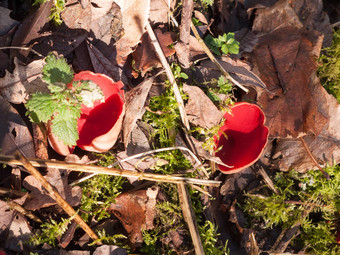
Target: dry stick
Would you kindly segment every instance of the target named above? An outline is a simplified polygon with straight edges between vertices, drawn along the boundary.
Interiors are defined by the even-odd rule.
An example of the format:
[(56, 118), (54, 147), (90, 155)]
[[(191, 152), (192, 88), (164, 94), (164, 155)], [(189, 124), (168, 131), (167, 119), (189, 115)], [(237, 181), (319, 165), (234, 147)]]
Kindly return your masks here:
[(183, 182), (178, 184), (177, 183), (179, 198), (180, 198), (181, 206), (183, 213), (184, 218), (187, 223), (189, 227), (189, 229), (192, 239), (195, 250), (195, 253), (199, 255), (205, 255), (204, 251), (200, 237), (196, 221), (195, 214), (192, 210), (192, 206), (187, 188), (186, 187)]
[(184, 103), (180, 93), (179, 89), (172, 72), (170, 66), (167, 61), (162, 49), (152, 28), (149, 22), (148, 22), (146, 26), (147, 31), (151, 39), (151, 43), (152, 43), (156, 53), (162, 65), (165, 70), (170, 83), (172, 85), (176, 101), (177, 101), (181, 118), (183, 123), (185, 127), (189, 132), (190, 128), (189, 122), (184, 108)]
[(191, 28), (196, 38), (199, 42), (201, 45), (203, 49), (210, 59), (223, 74), (225, 77), (237, 86), (247, 93), (250, 91), (233, 78), (230, 75), (222, 66), (217, 60), (206, 45), (198, 33), (196, 28), (192, 22), (191, 23)]
[(319, 167), (318, 168), (322, 173), (327, 180), (331, 179), (330, 178), (329, 174), (325, 171), (322, 168), (318, 163), (313, 155), (310, 150), (303, 137), (300, 137), (300, 139), (305, 149), (315, 165), (315, 166)]
[[(68, 169), (74, 171), (90, 173), (104, 174), (108, 175), (128, 177), (136, 177), (140, 179), (144, 179), (152, 181), (160, 182), (179, 183), (184, 182), (184, 183), (208, 186), (219, 187), (222, 181), (209, 180), (190, 178), (178, 176), (147, 173), (132, 172), (129, 170), (110, 168), (99, 166), (90, 165), (73, 163), (68, 163), (60, 161), (45, 160), (37, 159), (28, 159), (31, 164), (36, 167), (50, 167), (60, 169)], [(17, 165), (23, 165), (23, 163), (17, 160), (12, 156), (4, 155), (0, 154), (0, 163), (10, 164)]]
[(263, 168), (262, 166), (259, 166), (258, 170), (261, 175), (263, 178), (265, 182), (268, 186), (275, 194), (279, 194), (279, 192), (275, 187), (272, 181), (266, 172)]
[(44, 56), (36, 51), (28, 47), (23, 47), (11, 46), (8, 46), (4, 47), (0, 47), (0, 50), (10, 49), (14, 49), (23, 50), (31, 51), (40, 57), (44, 58)]
[[(205, 168), (196, 156), (192, 151), (185, 147), (180, 146), (176, 146), (174, 147), (170, 147), (157, 149), (133, 155), (116, 162), (108, 167), (109, 168), (115, 167), (114, 166), (129, 160), (136, 158), (143, 157), (149, 154), (152, 154), (165, 151), (175, 150), (179, 150), (188, 152), (193, 159), (195, 160), (198, 165), (198, 168), (201, 168), (206, 172)], [(70, 184), (72, 186), (77, 184), (88, 179), (93, 177), (94, 176), (98, 174), (96, 173), (89, 175), (82, 178)]]
[(36, 216), (31, 212), (22, 207), (22, 206), (14, 201), (8, 201), (7, 204), (10, 208), (11, 209), (15, 210), (31, 219), (39, 223), (42, 223), (42, 221)]
[[(94, 241), (98, 239), (98, 237), (76, 212), (65, 200), (58, 192), (56, 189), (51, 186), (51, 185), (41, 174), (19, 151), (18, 150), (15, 154), (15, 158), (20, 161), (27, 170), (37, 179), (48, 192), (49, 196), (56, 201), (56, 202), (70, 217), (74, 217), (74, 219), (77, 223)], [(99, 241), (98, 244), (100, 244)]]

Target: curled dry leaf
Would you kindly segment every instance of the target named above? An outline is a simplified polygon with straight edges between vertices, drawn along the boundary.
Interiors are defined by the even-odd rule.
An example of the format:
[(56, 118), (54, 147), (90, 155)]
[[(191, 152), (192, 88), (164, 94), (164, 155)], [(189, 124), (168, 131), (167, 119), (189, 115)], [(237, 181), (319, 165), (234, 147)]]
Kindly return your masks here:
[(130, 242), (135, 246), (140, 245), (143, 241), (142, 235), (141, 231), (153, 229), (153, 220), (155, 216), (156, 212), (155, 208), (156, 202), (156, 198), (158, 194), (159, 188), (154, 187), (146, 190), (139, 190), (131, 192), (124, 193), (120, 195), (116, 198), (116, 202), (111, 204), (108, 210), (114, 214), (122, 223), (129, 236)]
[(196, 86), (189, 86), (185, 84), (183, 86), (183, 90), (189, 97), (188, 103), (185, 106), (185, 110), (187, 114), (189, 122), (191, 122), (193, 125), (208, 129), (218, 125), (222, 119), (223, 115), (218, 109), (200, 88)]
[(18, 112), (0, 95), (0, 118), (1, 122), (0, 129), (0, 149), (2, 154), (9, 155), (14, 155), (15, 151), (19, 150), (27, 157), (35, 158), (35, 153), (33, 140), (28, 128)]
[(146, 79), (136, 87), (126, 93), (126, 110), (125, 117), (123, 123), (123, 138), (125, 147), (127, 147), (130, 134), (136, 125), (137, 120), (142, 118), (143, 114), (144, 114), (145, 110), (144, 106), (151, 87), (154, 80), (154, 76), (150, 78)]
[[(141, 75), (144, 76), (147, 71), (154, 67), (160, 67), (161, 64), (153, 48), (150, 37), (146, 32), (141, 39), (141, 43), (132, 54), (133, 59), (135, 62), (133, 66), (135, 70), (141, 71)], [(163, 33), (161, 30), (157, 29), (154, 31), (160, 44), (163, 51), (165, 57), (169, 57), (175, 53), (175, 49), (168, 47), (173, 44), (176, 38), (176, 34), (172, 32), (167, 32)], [(139, 76), (136, 73), (135, 76)]]
[[(67, 170), (62, 170), (53, 168), (49, 168), (47, 173), (44, 177), (59, 193), (71, 206), (75, 206), (79, 204), (82, 196), (82, 191), (79, 186), (75, 186), (71, 188), (68, 184), (68, 174)], [(42, 208), (51, 206), (56, 204), (55, 200), (48, 195), (46, 193), (41, 184), (33, 175), (29, 175), (24, 179), (23, 184), (25, 188), (31, 191), (30, 196), (24, 204), (24, 208), (28, 210), (36, 210)]]
[(116, 42), (117, 58), (117, 63), (119, 64), (123, 62), (123, 58), (130, 54), (135, 46), (139, 43), (141, 38), (145, 31), (145, 27), (148, 21), (150, 8), (150, 0), (131, 0), (133, 1), (116, 0), (115, 2), (120, 6), (122, 14), (123, 20), (124, 36)]
[(6, 75), (2, 78), (0, 78), (0, 90), (1, 94), (4, 98), (10, 102), (15, 104), (26, 103), (30, 94), (40, 91), (43, 92), (49, 92), (47, 85), (42, 79), (41, 69), (42, 70), (45, 63), (44, 59), (34, 61), (27, 65), (22, 65), (18, 59), (14, 58), (15, 69), (12, 74), (6, 70)]
[(13, 252), (22, 253), (24, 253), (24, 248), (27, 244), (31, 236), (32, 236), (31, 227), (28, 221), (23, 215), (19, 213), (15, 213), (15, 216), (11, 222), (8, 233), (9, 233), (6, 240), (5, 244), (5, 248)]

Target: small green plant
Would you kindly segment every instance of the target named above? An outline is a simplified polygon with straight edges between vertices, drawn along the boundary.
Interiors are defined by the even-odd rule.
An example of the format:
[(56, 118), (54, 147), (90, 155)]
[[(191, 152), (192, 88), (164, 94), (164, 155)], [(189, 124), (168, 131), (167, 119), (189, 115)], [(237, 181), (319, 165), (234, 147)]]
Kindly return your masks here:
[(234, 39), (235, 34), (233, 33), (229, 33), (221, 36), (221, 35), (216, 38), (210, 35), (210, 34), (206, 36), (204, 40), (207, 45), (211, 50), (211, 51), (217, 55), (226, 54), (238, 54), (239, 52), (239, 42)]
[(95, 245), (99, 242), (110, 245), (116, 245), (122, 248), (128, 248), (126, 249), (130, 248), (128, 247), (121, 241), (125, 241), (127, 238), (125, 235), (121, 234), (116, 234), (112, 236), (107, 236), (106, 233), (105, 229), (104, 229), (97, 232), (99, 238), (90, 244), (88, 245), (90, 246)]
[(214, 2), (214, 0), (202, 0), (202, 4), (208, 6), (212, 6)]
[(73, 82), (71, 87), (67, 86), (67, 84), (71, 83), (73, 78), (73, 71), (64, 58), (58, 58), (51, 54), (46, 57), (46, 63), (43, 69), (43, 80), (47, 82), (50, 93), (34, 93), (26, 104), (31, 121), (37, 123), (46, 123), (51, 122), (52, 133), (67, 145), (74, 146), (79, 138), (77, 127), (77, 120), (80, 116), (81, 112), (81, 104), (84, 104), (89, 107), (93, 106), (93, 102), (97, 100), (104, 101), (104, 96), (102, 90), (94, 83), (90, 81), (77, 82)]
[(328, 48), (324, 49), (324, 54), (320, 55), (319, 62), (318, 75), (320, 78), (322, 83), (326, 89), (329, 93), (335, 96), (340, 104), (340, 30), (338, 30), (333, 32), (333, 39), (332, 46)]
[(56, 246), (56, 242), (57, 238), (59, 238), (64, 234), (68, 227), (68, 224), (72, 221), (76, 214), (75, 215), (67, 219), (62, 218), (60, 223), (52, 219), (48, 222), (42, 224), (41, 226), (41, 230), (37, 233), (32, 236), (29, 242), (33, 245), (38, 245), (46, 243), (54, 247)]
[[(275, 177), (275, 185), (280, 194), (274, 194), (267, 196), (260, 194), (246, 194), (247, 198), (242, 206), (251, 218), (255, 227), (260, 222), (265, 223), (267, 229), (275, 226), (279, 226), (283, 229), (288, 229), (296, 224), (300, 225), (300, 230), (301, 234), (295, 238), (296, 242), (305, 245), (307, 251), (316, 254), (340, 254), (340, 248), (336, 242), (336, 224), (339, 220), (340, 200), (340, 166), (334, 166), (326, 169), (331, 178), (327, 180), (320, 171), (310, 171), (304, 174), (299, 174), (295, 171), (291, 171), (287, 173), (278, 172)], [(262, 193), (267, 194), (268, 190)]]
[[(53, 0), (53, 6), (51, 9), (51, 14), (49, 18), (54, 21), (57, 25), (60, 25), (62, 22), (61, 16), (61, 12), (64, 10), (65, 6), (66, 0)], [(48, 1), (52, 1), (50, 0), (35, 0), (33, 4), (34, 5), (39, 5), (43, 4)]]
[(217, 237), (219, 236), (219, 235), (216, 228), (211, 221), (206, 221), (204, 224), (198, 227), (201, 238), (202, 244), (206, 255), (225, 255), (229, 254), (229, 252), (227, 248), (227, 241), (224, 247), (216, 244), (218, 243)]

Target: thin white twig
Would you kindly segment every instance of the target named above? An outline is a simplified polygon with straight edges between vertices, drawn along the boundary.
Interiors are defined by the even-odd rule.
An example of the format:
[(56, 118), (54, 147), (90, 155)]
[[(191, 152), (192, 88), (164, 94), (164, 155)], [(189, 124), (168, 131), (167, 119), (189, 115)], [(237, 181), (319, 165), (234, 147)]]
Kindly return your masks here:
[[(197, 168), (202, 168), (202, 172), (203, 170), (207, 176), (209, 176), (206, 170), (202, 164), (196, 156), (192, 151), (185, 147), (180, 146), (176, 146), (174, 147), (170, 147), (157, 149), (141, 153), (130, 156), (116, 162), (108, 167), (109, 168), (111, 168), (119, 164), (130, 160), (133, 159), (146, 156), (147, 155), (165, 151), (176, 150), (178, 149), (179, 150), (188, 152), (198, 165)], [(72, 186), (76, 185), (97, 175), (97, 173), (94, 173), (75, 181), (70, 184)]]
[(29, 48), (30, 47), (25, 47), (11, 46), (7, 46), (5, 47), (0, 47), (0, 50), (10, 49), (14, 49), (23, 50), (31, 51), (40, 57), (44, 58), (44, 56), (33, 49)]

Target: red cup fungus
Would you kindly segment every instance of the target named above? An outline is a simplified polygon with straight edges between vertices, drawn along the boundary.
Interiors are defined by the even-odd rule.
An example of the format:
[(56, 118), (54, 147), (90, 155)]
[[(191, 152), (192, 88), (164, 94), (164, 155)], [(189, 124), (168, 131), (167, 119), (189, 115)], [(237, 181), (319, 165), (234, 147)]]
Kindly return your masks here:
[(231, 174), (240, 171), (253, 164), (258, 160), (266, 145), (268, 137), (268, 127), (264, 126), (265, 116), (262, 110), (257, 105), (243, 102), (241, 103), (237, 103), (231, 107), (231, 111), (226, 113), (224, 116), (225, 120), (224, 124), (219, 131), (218, 136), (215, 140), (216, 150), (222, 146), (223, 147), (214, 154), (221, 159), (223, 163), (229, 166), (218, 165), (220, 171), (226, 174)]
[[(82, 71), (75, 75), (71, 84), (75, 81), (90, 80), (99, 86), (103, 92), (105, 101), (103, 102), (98, 100), (94, 102), (92, 107), (88, 107), (82, 104), (81, 111), (81, 116), (78, 120), (78, 128), (79, 138), (76, 145), (85, 151), (102, 152), (108, 151), (115, 143), (121, 130), (125, 110), (123, 84), (121, 81), (115, 82), (110, 78), (103, 74), (95, 73), (88, 71)], [(74, 149), (67, 146), (62, 142), (58, 141), (54, 135), (49, 130), (48, 134), (49, 142), (53, 149), (58, 153), (65, 156), (71, 153)]]

